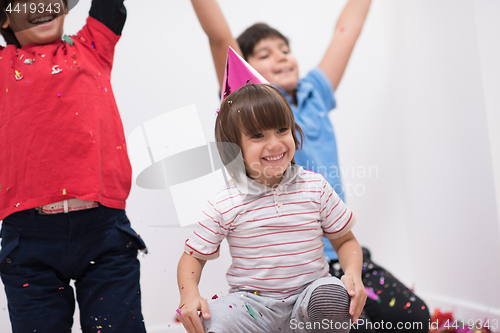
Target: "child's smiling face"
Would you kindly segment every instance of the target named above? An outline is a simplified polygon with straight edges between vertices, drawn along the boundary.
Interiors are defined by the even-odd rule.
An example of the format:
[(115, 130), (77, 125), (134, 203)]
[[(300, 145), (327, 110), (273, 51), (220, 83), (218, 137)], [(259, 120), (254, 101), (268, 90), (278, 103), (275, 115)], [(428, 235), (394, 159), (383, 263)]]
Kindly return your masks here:
[[(47, 44), (52, 42), (61, 38), (63, 34), (64, 20), (67, 13), (66, 7), (63, 4), (62, 0), (32, 0), (28, 1), (16, 0), (11, 3), (11, 11), (7, 12), (8, 16), (7, 20), (1, 25), (5, 29), (10, 27), (14, 33), (21, 46), (32, 44)], [(14, 10), (18, 4), (19, 11)], [(35, 8), (34, 13), (31, 9)], [(50, 8), (51, 12), (46, 9)]]
[(260, 40), (255, 46), (252, 55), (248, 55), (248, 63), (253, 67), (267, 80), (271, 83), (276, 84), (283, 88), (289, 95), (293, 96), (299, 81), (298, 65), (294, 56), (290, 53), (290, 49), (284, 40), (278, 37), (271, 37)]
[(295, 151), (295, 141), (289, 128), (282, 128), (280, 129), (272, 129), (264, 130), (257, 134), (249, 136), (242, 133), (241, 142), (241, 147), (246, 171), (250, 177), (263, 184), (272, 187), (276, 185), (281, 181), (283, 174), (293, 158)]

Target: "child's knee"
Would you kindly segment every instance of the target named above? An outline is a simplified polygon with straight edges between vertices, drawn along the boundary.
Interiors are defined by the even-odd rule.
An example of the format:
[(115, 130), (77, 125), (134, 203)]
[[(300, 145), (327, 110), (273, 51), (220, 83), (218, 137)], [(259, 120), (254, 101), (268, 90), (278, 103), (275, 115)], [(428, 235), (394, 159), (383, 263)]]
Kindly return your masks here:
[(352, 317), (349, 313), (350, 299), (346, 289), (343, 286), (334, 284), (326, 284), (316, 288), (311, 295), (308, 306), (308, 315), (311, 322), (318, 322), (322, 323), (322, 327), (328, 327), (320, 331), (323, 332), (349, 332), (349, 328)]

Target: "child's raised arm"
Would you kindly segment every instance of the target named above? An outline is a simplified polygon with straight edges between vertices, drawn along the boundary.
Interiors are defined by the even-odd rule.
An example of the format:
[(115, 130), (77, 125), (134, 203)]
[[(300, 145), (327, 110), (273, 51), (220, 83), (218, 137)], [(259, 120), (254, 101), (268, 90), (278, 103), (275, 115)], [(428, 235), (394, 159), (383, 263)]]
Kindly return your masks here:
[(365, 304), (366, 298), (366, 291), (362, 282), (362, 262), (363, 264), (362, 249), (351, 231), (341, 237), (336, 239), (329, 239), (338, 256), (341, 267), (345, 274), (343, 275), (341, 279), (351, 297), (351, 302), (349, 312), (353, 317), (353, 322), (357, 322)]
[(199, 21), (209, 40), (211, 50), (215, 68), (219, 83), (219, 88), (222, 89), (226, 58), (229, 45), (239, 54), (241, 54), (238, 44), (231, 32), (228, 24), (216, 0), (191, 0), (194, 9)]
[(327, 76), (332, 84), (334, 90), (338, 87), (355, 44), (358, 38), (364, 24), (371, 2), (371, 0), (349, 0), (342, 12), (336, 24), (334, 35), (328, 48), (319, 66)]
[(184, 252), (178, 264), (177, 273), (178, 284), (180, 295), (180, 304), (177, 310), (177, 319), (179, 319), (184, 326), (188, 333), (204, 333), (201, 321), (198, 315), (198, 311), (202, 312), (204, 318), (210, 318), (210, 313), (208, 303), (199, 293), (198, 286), (200, 279), (202, 270), (206, 262), (206, 261), (195, 258), (185, 253)]
[(126, 9), (124, 5), (124, 0), (93, 0), (90, 11), (89, 15), (102, 23), (106, 26), (117, 35), (121, 35), (126, 19)]

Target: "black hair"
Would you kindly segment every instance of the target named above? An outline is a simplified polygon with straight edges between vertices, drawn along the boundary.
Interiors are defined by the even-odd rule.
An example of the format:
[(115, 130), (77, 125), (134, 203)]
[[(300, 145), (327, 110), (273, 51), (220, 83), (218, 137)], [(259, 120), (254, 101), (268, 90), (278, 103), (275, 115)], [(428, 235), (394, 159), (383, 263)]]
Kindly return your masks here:
[(286, 44), (289, 48), (289, 41), (287, 37), (286, 37), (277, 30), (264, 23), (256, 23), (245, 30), (237, 39), (237, 41), (242, 52), (244, 60), (248, 60), (248, 57), (252, 55), (256, 44), (263, 39), (276, 37), (282, 39)]

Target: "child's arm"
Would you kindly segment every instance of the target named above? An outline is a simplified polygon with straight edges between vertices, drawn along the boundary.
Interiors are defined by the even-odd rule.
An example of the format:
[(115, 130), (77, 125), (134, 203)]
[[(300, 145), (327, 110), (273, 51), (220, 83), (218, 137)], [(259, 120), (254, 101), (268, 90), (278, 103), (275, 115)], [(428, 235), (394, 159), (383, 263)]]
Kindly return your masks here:
[(199, 294), (198, 285), (201, 275), (201, 273), (206, 261), (195, 258), (185, 253), (183, 253), (178, 265), (177, 274), (178, 284), (180, 295), (180, 304), (177, 310), (177, 319), (179, 319), (189, 333), (204, 333), (201, 321), (198, 315), (198, 311), (201, 311), (204, 318), (210, 318), (210, 313), (207, 301)]
[(124, 0), (93, 0), (89, 14), (92, 17), (102, 23), (117, 35), (121, 35), (126, 19), (126, 9), (124, 5)]
[(352, 51), (365, 21), (371, 2), (371, 0), (349, 0), (342, 12), (336, 24), (334, 35), (328, 48), (319, 66), (328, 77), (334, 89), (338, 87), (346, 67)]
[(240, 49), (236, 40), (233, 36), (221, 10), (216, 0), (191, 0), (194, 9), (199, 21), (209, 40), (211, 50), (215, 68), (219, 83), (219, 88), (222, 89), (228, 46), (231, 46), (237, 53), (241, 55)]
[(330, 239), (331, 244), (338, 255), (340, 264), (345, 274), (341, 279), (343, 283), (344, 283), (351, 298), (351, 302), (349, 312), (353, 317), (353, 321), (357, 322), (365, 304), (366, 298), (366, 291), (362, 282), (362, 264), (363, 260), (361, 247), (351, 231), (341, 237), (336, 239)]

